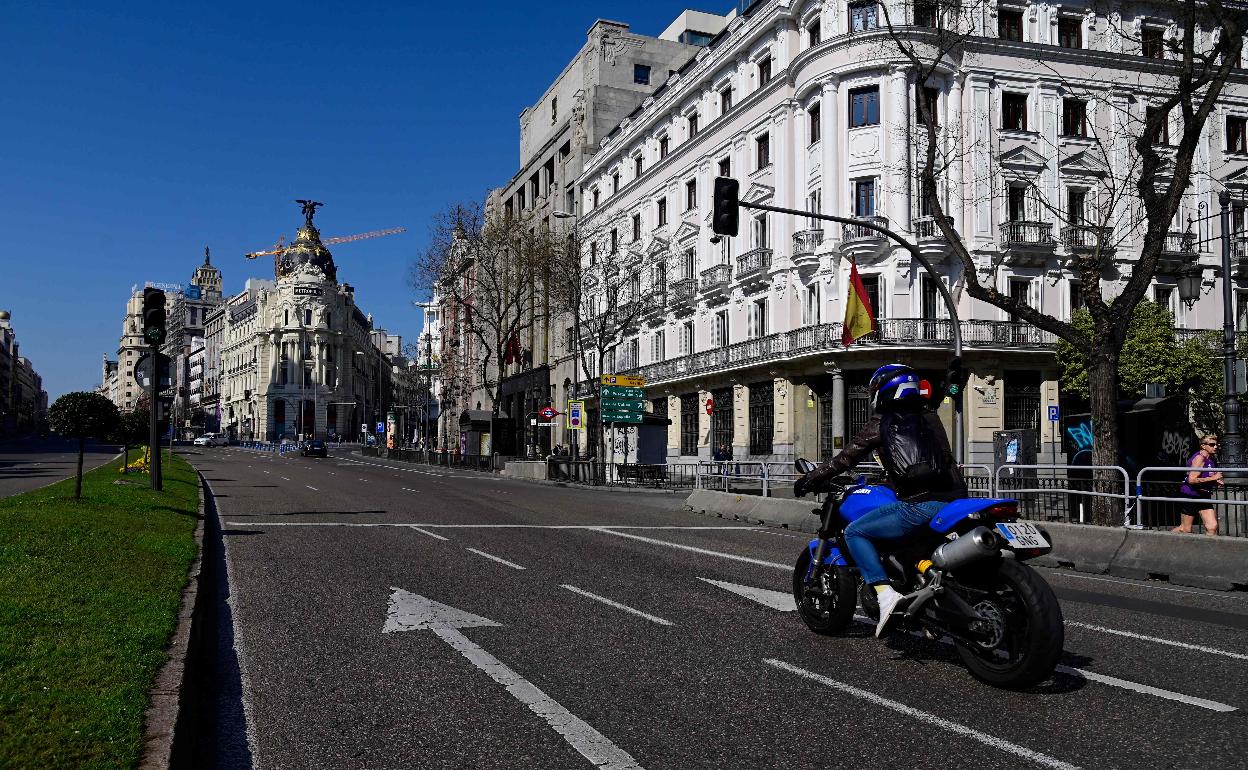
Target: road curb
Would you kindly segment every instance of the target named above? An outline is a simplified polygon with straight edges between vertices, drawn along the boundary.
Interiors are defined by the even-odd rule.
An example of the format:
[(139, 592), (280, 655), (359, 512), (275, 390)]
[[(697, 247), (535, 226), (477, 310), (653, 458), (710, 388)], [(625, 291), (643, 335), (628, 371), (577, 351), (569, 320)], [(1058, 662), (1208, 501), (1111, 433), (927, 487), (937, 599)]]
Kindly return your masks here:
[(196, 554), (188, 572), (187, 582), (183, 590), (177, 624), (169, 645), (167, 661), (161, 666), (153, 685), (149, 690), (149, 706), (144, 715), (144, 733), (142, 757), (138, 766), (140, 770), (163, 770), (173, 765), (173, 746), (183, 704), (183, 686), (186, 680), (203, 557), (206, 516), (207, 485), (202, 473), (196, 472), (200, 480), (201, 491), (195, 532)]
[[(1248, 587), (1248, 538), (1211, 537), (1060, 522), (1036, 522), (1051, 535), (1053, 549), (1050, 554), (1030, 560), (1031, 564), (1047, 567), (1064, 567), (1091, 574), (1109, 574), (1141, 580), (1162, 579), (1174, 584), (1227, 591)], [(811, 513), (814, 503), (703, 490), (695, 490), (686, 500), (686, 508), (700, 514), (811, 533), (817, 532), (819, 519)]]

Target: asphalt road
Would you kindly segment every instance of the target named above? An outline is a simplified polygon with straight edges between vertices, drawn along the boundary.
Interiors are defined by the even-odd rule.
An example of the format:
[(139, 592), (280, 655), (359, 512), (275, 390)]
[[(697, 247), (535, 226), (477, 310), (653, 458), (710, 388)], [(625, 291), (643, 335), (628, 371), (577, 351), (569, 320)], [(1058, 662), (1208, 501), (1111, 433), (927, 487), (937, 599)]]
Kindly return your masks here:
[(231, 448), (184, 452), (210, 482), (220, 515), (229, 577), (217, 742), (235, 747), (214, 758), (217, 767), (306, 768), (793, 768), (835, 766), (899, 767), (1241, 767), (1248, 744), (1248, 596), (1044, 570), (1063, 603), (1068, 635), (1060, 674), (1030, 692), (1006, 692), (975, 682), (947, 646), (899, 633), (877, 642), (863, 623), (837, 639), (807, 632), (787, 599), (793, 561), (807, 538), (781, 530), (740, 525), (683, 511), (680, 496), (639, 492), (610, 492), (530, 484), (471, 473), (352, 457), (286, 458)]
[[(54, 437), (44, 440), (33, 438), (19, 438), (0, 443), (0, 498), (39, 488), (76, 474), (77, 442)], [(100, 445), (90, 441), (84, 454), (84, 472), (99, 466), (110, 460), (119, 453), (120, 449), (112, 445)]]

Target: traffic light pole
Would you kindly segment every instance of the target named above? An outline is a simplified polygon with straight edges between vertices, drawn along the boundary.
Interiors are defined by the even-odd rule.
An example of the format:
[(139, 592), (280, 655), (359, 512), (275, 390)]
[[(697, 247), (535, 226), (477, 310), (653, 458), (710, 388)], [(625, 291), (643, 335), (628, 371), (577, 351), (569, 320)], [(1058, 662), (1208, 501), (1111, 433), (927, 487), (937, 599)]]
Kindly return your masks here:
[(149, 424), (149, 471), (150, 487), (155, 490), (163, 491), (161, 468), (161, 448), (159, 439), (158, 400), (159, 360), (160, 353), (158, 344), (152, 343), (151, 348), (151, 373), (148, 384), (149, 394), (150, 415)]
[[(954, 361), (950, 364), (960, 372), (962, 351), (962, 341), (959, 318), (952, 295), (939, 274), (916, 246), (897, 233), (889, 229), (864, 220), (739, 201), (738, 205), (743, 208), (773, 212), (849, 225), (878, 232), (905, 248), (910, 254), (931, 276), (944, 301), (951, 320)], [(955, 460), (960, 464), (965, 462), (965, 448), (961, 385), (955, 382), (956, 388), (953, 392), (946, 391), (954, 400), (954, 430), (953, 443)]]

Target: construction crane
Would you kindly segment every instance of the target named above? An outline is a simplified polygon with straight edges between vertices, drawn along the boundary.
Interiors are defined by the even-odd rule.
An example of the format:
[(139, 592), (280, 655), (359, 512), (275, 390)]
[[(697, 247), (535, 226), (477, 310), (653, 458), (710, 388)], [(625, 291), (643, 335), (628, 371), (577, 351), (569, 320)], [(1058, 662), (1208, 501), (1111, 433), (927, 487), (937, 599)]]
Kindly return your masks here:
[[(337, 236), (323, 239), (322, 243), (327, 246), (402, 233), (407, 229), (403, 227), (372, 231), (346, 236)], [(255, 259), (262, 256), (274, 256), (275, 264), (275, 278), (280, 277), (280, 266), (282, 257), (291, 247), (285, 245), (285, 235), (282, 235), (272, 249), (248, 253), (244, 255), (247, 259)]]

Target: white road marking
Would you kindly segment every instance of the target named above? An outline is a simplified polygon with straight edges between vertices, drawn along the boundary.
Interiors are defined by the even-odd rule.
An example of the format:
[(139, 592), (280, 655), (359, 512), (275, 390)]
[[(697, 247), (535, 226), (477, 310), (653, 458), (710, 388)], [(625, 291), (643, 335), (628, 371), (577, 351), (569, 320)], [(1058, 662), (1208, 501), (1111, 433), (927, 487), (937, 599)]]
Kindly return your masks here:
[(266, 470), (261, 471), (266, 474), (270, 474), (270, 471)]
[(466, 548), (466, 550), (496, 562), (517, 570), (525, 570), (526, 568), (522, 566), (493, 555), (487, 553), (474, 548)]
[[(627, 529), (634, 530), (715, 530), (748, 529), (748, 527), (732, 526), (689, 526), (599, 525), (540, 525), (518, 524), (448, 524), (417, 522), (397, 523), (324, 522), (278, 522), (249, 522), (248, 526), (327, 526), (350, 527), (404, 527), (419, 526), (429, 528), (464, 529), (489, 529), (493, 528), (516, 529), (571, 530), (610, 531)], [(784, 566), (787, 570), (792, 568), (788, 566), (763, 562), (770, 566)], [(669, 545), (676, 545), (660, 541), (653, 541)]]
[(611, 535), (665, 546), (677, 549), (756, 565), (781, 569), (788, 571), (793, 569), (792, 565), (778, 563), (706, 549), (625, 533), (602, 527), (590, 528)]
[(1135, 639), (1206, 653), (1220, 655), (1240, 660), (1248, 660), (1248, 655), (1205, 646), (1187, 643), (1120, 630), (1068, 620), (1065, 624), (1069, 627), (1075, 627)]
[(442, 604), (394, 587), (384, 633), (399, 631), (427, 629), (434, 633), (540, 717), (579, 753), (601, 770), (643, 770), (634, 758), (587, 723), (574, 715), (531, 683), (461, 633), (458, 628), (500, 626), (497, 622)]
[(764, 659), (764, 663), (798, 675), (882, 707), (887, 708), (925, 723), (971, 739), (996, 749), (1031, 761), (1044, 766), (1061, 770), (1079, 770), (1077, 766), (997, 737), (873, 693), (773, 658)]
[(315, 491), (319, 491), (318, 489), (309, 485), (304, 485), (309, 489)]
[(698, 579), (759, 603), (772, 609), (789, 612), (796, 611), (795, 601), (792, 593), (759, 588), (699, 577)]
[(1082, 574), (1066, 570), (1047, 568), (1042, 568), (1046, 576), (1053, 575), (1061, 577), (1112, 583), (1155, 590), (1198, 595), (1210, 598), (1240, 600), (1248, 599), (1242, 594), (1219, 592), (1211, 592), (1158, 585), (1153, 581), (1143, 581), (1127, 580)]
[(1057, 672), (1084, 679), (1123, 688), (1150, 695), (1199, 707), (1218, 712), (1230, 712), (1238, 710), (1237, 707), (1215, 701), (1204, 699), (1133, 682), (1106, 675), (1066, 666), (1060, 665), (1056, 667)]
[(292, 480), (287, 477), (281, 476), (283, 477), (278, 477), (282, 479), (283, 480), (290, 481)]
[(409, 528), (435, 539), (448, 542), (449, 538), (448, 538), (417, 526), (410, 526)]
[(600, 602), (610, 606), (638, 616), (657, 624), (668, 626), (675, 625), (667, 620), (647, 613), (568, 584), (561, 584), (561, 587), (572, 592)]

